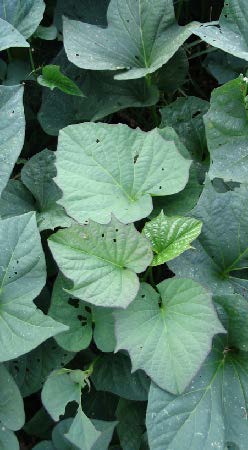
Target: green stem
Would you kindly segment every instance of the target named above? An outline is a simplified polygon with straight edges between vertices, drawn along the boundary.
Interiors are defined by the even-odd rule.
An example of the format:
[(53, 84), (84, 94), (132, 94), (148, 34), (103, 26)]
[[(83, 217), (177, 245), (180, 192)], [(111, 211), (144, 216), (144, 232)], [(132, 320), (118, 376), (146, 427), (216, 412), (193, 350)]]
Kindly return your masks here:
[(30, 63), (32, 71), (33, 75), (34, 73), (35, 78), (37, 78), (36, 70), (33, 58), (32, 51), (31, 47), (29, 47), (28, 52), (29, 50), (29, 55)]
[(218, 49), (214, 47), (210, 47), (212, 48), (209, 48), (205, 50), (194, 53), (193, 55), (188, 58), (190, 60), (196, 58), (205, 54), (207, 54), (217, 50)]

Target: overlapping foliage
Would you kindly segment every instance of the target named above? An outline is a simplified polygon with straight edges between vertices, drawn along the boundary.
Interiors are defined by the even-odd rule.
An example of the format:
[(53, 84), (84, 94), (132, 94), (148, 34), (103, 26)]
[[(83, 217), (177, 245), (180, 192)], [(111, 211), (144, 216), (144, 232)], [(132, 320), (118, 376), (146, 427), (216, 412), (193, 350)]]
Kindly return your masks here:
[(248, 162), (248, 80), (246, 72), (248, 65), (248, 10), (245, 0), (226, 0), (219, 22), (207, 22), (209, 11), (218, 19), (222, 1), (213, 10), (209, 1), (202, 2), (201, 13), (193, 0), (56, 0), (0, 0), (0, 380), (0, 450), (200, 450), (246, 450), (248, 437)]

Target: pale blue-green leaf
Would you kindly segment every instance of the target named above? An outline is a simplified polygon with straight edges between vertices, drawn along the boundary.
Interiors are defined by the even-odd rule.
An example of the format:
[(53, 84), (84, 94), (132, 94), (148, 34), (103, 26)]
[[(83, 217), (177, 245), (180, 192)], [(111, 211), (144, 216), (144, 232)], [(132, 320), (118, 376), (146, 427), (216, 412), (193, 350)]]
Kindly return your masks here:
[(24, 425), (25, 421), (25, 417), (24, 406), (22, 398), (19, 390), (14, 380), (8, 371), (3, 364), (0, 364), (0, 378), (1, 382), (0, 387), (0, 422), (6, 427), (14, 431), (19, 430)]
[(88, 417), (84, 413), (79, 407), (77, 414), (73, 420), (68, 432), (64, 435), (70, 442), (76, 446), (81, 450), (91, 450), (96, 443), (99, 438), (101, 434), (95, 427)]
[(125, 225), (119, 222), (113, 217), (111, 222), (106, 225), (101, 225), (91, 221), (88, 225), (76, 225), (64, 230), (60, 230), (49, 238), (49, 246), (60, 269), (65, 276), (73, 281), (73, 287), (67, 291), (77, 298), (97, 306), (116, 307), (125, 308), (135, 297), (139, 288), (139, 280), (136, 274), (144, 271), (151, 261), (152, 253), (149, 242), (135, 229), (133, 224)]
[(62, 348), (57, 345), (55, 341), (51, 338), (43, 343), (35, 349), (19, 358), (9, 362), (9, 369), (17, 384), (23, 397), (29, 396), (41, 389), (47, 377), (53, 370), (62, 368), (74, 357), (74, 353), (69, 352), (65, 352)]
[(202, 223), (194, 218), (174, 216), (168, 217), (164, 215), (163, 211), (157, 217), (146, 223), (143, 229), (144, 235), (151, 241), (153, 252), (155, 253), (151, 265), (154, 266), (160, 265), (178, 256), (185, 251), (192, 247), (191, 244), (199, 235), (201, 231)]
[(0, 51), (2, 51), (11, 47), (29, 47), (29, 44), (18, 30), (17, 30), (9, 23), (5, 20), (3, 20), (0, 16)]
[(109, 445), (111, 441), (113, 434), (115, 428), (118, 422), (114, 421), (108, 421), (96, 420), (92, 420), (92, 422), (98, 432), (102, 433), (100, 435), (93, 446), (92, 445), (92, 450), (107, 450), (109, 449)]
[(225, 181), (233, 181), (243, 183), (247, 183), (248, 171), (247, 162), (248, 154), (247, 143), (248, 131), (247, 108), (245, 98), (247, 86), (245, 81), (240, 77), (213, 91), (211, 96), (210, 109), (204, 118), (206, 130), (207, 141), (212, 163), (210, 167), (209, 174), (210, 179), (221, 178)]
[(127, 309), (115, 313), (117, 344), (116, 350), (123, 349), (128, 350), (132, 363), (132, 370), (143, 369), (159, 387), (173, 393), (180, 393), (185, 389), (202, 364), (211, 348), (212, 337), (216, 334), (225, 331), (218, 319), (212, 304), (210, 293), (199, 284), (188, 279), (180, 279), (173, 278), (164, 281), (157, 286), (159, 294), (148, 284), (143, 283), (136, 298)]
[(217, 51), (209, 53), (205, 59), (203, 65), (212, 76), (217, 80), (220, 85), (232, 80), (236, 78), (241, 74), (245, 74), (248, 69), (248, 63), (244, 60), (236, 57), (230, 54), (224, 52), (218, 49)]
[(80, 404), (81, 398), (81, 386), (73, 381), (71, 376), (69, 372), (63, 372), (63, 368), (61, 371), (53, 371), (50, 375), (46, 380), (43, 387), (41, 395), (43, 405), (49, 413), (53, 419), (53, 420), (58, 421), (60, 416), (64, 414), (66, 405), (70, 402), (74, 401)]
[(54, 446), (52, 442), (53, 441), (43, 441), (33, 447), (33, 450), (57, 450)]
[(23, 104), (23, 86), (0, 86), (0, 194), (6, 185), (13, 169), (16, 161), (21, 151), (24, 142), (25, 122)]
[(248, 46), (247, 33), (248, 19), (247, 0), (229, 0), (224, 3), (224, 7), (221, 14), (218, 25), (209, 23), (205, 24), (193, 32), (201, 38), (201, 39), (209, 44), (235, 56), (248, 61)]
[(110, 114), (128, 107), (142, 107), (154, 105), (158, 100), (159, 96), (157, 87), (153, 85), (148, 86), (144, 79), (123, 81), (114, 80), (112, 72), (101, 71), (81, 70), (69, 62), (63, 50), (53, 59), (53, 64), (59, 65), (63, 73), (75, 82), (84, 93), (86, 97), (69, 96), (60, 91), (43, 90), (42, 103), (38, 116), (41, 126), (47, 134), (58, 135), (59, 130), (70, 124), (86, 121), (96, 121), (101, 119)]
[(1, 250), (0, 259), (0, 315), (1, 319), (0, 336), (1, 349), (0, 350), (0, 361), (10, 360), (28, 352), (50, 337), (65, 330), (65, 326), (55, 321), (41, 312), (32, 301), (40, 292), (45, 283), (46, 275), (45, 260), (41, 245), (40, 236), (36, 224), (34, 213), (28, 213), (23, 215), (3, 220), (0, 220), (0, 246)]
[(104, 355), (98, 360), (94, 366), (94, 370), (91, 379), (96, 389), (100, 391), (107, 391), (129, 400), (146, 401), (150, 384), (150, 381), (146, 374), (142, 371), (138, 371), (133, 374), (131, 372), (131, 363), (129, 357), (121, 353), (116, 354), (118, 355)]
[(57, 29), (55, 25), (51, 25), (47, 27), (39, 25), (35, 32), (35, 37), (44, 40), (49, 40), (47, 41), (54, 40), (57, 38)]
[(54, 320), (61, 321), (68, 326), (69, 329), (55, 337), (55, 339), (60, 346), (66, 350), (76, 352), (88, 347), (92, 338), (92, 327), (91, 314), (85, 309), (85, 305), (78, 300), (71, 298), (69, 293), (64, 289), (69, 289), (72, 285), (59, 273), (54, 285), (50, 308), (49, 309), (49, 314)]
[[(248, 238), (247, 233), (248, 211), (248, 188), (244, 185), (238, 189), (222, 193), (216, 192), (210, 182), (208, 181), (205, 186), (202, 194), (197, 205), (192, 211), (191, 215), (203, 222), (202, 232), (197, 241), (194, 242), (194, 249), (187, 251), (174, 260), (168, 263), (171, 270), (178, 276), (183, 278), (187, 277), (192, 278), (204, 285), (216, 295), (231, 294), (235, 291), (242, 294), (247, 292), (248, 286), (248, 281), (246, 278), (245, 272), (242, 268), (248, 266)], [(239, 274), (236, 272), (240, 270)]]
[(8, 1), (4, 0), (0, 0), (0, 18), (5, 20), (16, 28), (26, 39), (30, 37), (34, 32), (38, 26), (42, 19), (45, 8), (45, 4), (43, 0), (14, 0)]
[(35, 202), (33, 197), (26, 187), (18, 180), (14, 180), (10, 179), (6, 186), (3, 190), (0, 199), (0, 215), (1, 219), (6, 219), (11, 217), (18, 216), (24, 214), (28, 212), (35, 211)]
[(122, 124), (116, 125), (86, 123), (67, 127), (60, 132), (56, 161), (57, 173), (56, 182), (63, 192), (63, 197), (58, 201), (66, 210), (69, 215), (81, 224), (89, 218), (100, 223), (109, 223), (112, 213), (121, 221), (125, 223), (133, 222), (149, 215), (152, 210), (152, 195), (169, 195), (181, 191), (187, 183), (191, 161), (181, 156), (176, 143), (161, 136), (157, 129), (146, 133), (138, 129), (134, 130)]
[(247, 353), (243, 352), (236, 353), (228, 350), (225, 340), (222, 344), (215, 343), (214, 349), (204, 365), (185, 393), (179, 396), (171, 395), (154, 384), (150, 389), (146, 422), (148, 431), (150, 450), (197, 450), (224, 449), (226, 443), (233, 443), (235, 449), (246, 450), (248, 427), (247, 417), (248, 373), (248, 364)]
[(20, 84), (25, 80), (35, 80), (34, 76), (31, 74), (32, 70), (30, 63), (28, 60), (22, 61), (24, 60), (13, 59), (15, 60), (13, 60), (9, 62), (7, 71), (5, 79), (2, 84), (6, 86), (11, 86)]
[(20, 449), (18, 440), (17, 439), (15, 435), (12, 431), (8, 429), (0, 423), (0, 446), (1, 450), (18, 450)]
[(154, 72), (169, 60), (183, 43), (192, 33), (194, 29), (198, 27), (198, 23), (191, 23), (183, 27), (178, 26), (175, 19), (173, 0), (155, 0), (151, 3), (146, 0), (131, 2), (127, 0), (111, 0), (109, 6), (107, 14), (108, 27), (104, 28), (89, 24), (64, 18), (63, 32), (65, 49), (69, 60), (80, 68), (98, 70), (109, 70), (128, 69), (124, 72), (115, 76), (119, 79), (129, 79), (140, 78)]
[(92, 309), (92, 315), (94, 326), (93, 336), (95, 343), (99, 350), (103, 352), (113, 352), (116, 344), (116, 341), (114, 329), (114, 324), (113, 309), (110, 308), (94, 307)]

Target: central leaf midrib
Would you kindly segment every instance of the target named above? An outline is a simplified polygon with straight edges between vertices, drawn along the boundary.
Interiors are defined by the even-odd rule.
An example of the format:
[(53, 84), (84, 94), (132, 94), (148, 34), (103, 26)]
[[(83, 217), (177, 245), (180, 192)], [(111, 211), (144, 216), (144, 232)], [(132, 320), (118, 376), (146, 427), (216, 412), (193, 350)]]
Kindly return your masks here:
[(95, 258), (105, 262), (111, 264), (116, 267), (123, 269), (126, 267), (123, 265), (118, 264), (113, 261), (109, 260), (105, 258), (103, 258), (93, 253), (91, 253), (73, 246), (69, 245), (65, 245), (52, 240), (51, 241), (51, 242), (55, 242), (57, 244), (62, 245), (67, 248), (78, 251), (80, 253), (86, 254), (86, 255), (90, 256), (95, 257)]

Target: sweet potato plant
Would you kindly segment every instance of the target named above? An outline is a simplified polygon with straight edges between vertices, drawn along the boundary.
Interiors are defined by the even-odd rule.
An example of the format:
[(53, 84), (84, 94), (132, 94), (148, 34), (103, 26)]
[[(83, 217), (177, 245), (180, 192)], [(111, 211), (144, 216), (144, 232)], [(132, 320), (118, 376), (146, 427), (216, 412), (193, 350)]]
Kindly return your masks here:
[(0, 0), (0, 450), (248, 450), (248, 76), (248, 0), (149, 0)]

